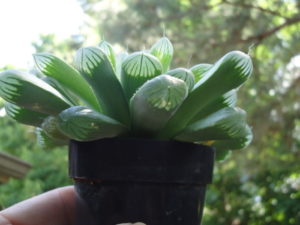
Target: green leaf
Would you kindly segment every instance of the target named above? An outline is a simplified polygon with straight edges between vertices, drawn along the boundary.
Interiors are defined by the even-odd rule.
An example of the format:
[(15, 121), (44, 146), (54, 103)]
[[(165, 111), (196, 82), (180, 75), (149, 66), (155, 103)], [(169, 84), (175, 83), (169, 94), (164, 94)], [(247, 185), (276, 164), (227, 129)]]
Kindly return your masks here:
[(151, 79), (158, 75), (160, 75), (162, 71), (162, 67), (160, 63), (157, 58), (147, 53), (143, 52), (135, 52), (137, 53), (130, 54), (124, 61), (122, 65), (122, 70), (121, 79), (122, 83), (127, 99), (129, 100), (139, 87), (143, 85), (146, 81)]
[(41, 127), (48, 137), (49, 137), (55, 140), (59, 140), (63, 142), (63, 141), (67, 141), (69, 138), (65, 135), (59, 130), (59, 121), (58, 117), (54, 116), (48, 116), (43, 122)]
[(42, 124), (43, 120), (49, 115), (46, 114), (34, 111), (18, 106), (8, 102), (5, 102), (4, 105), (7, 115), (11, 118), (15, 120), (20, 123), (32, 126), (36, 126), (38, 127)]
[(118, 136), (127, 131), (127, 128), (115, 120), (109, 117), (97, 112), (83, 106), (75, 106), (65, 110), (59, 114), (59, 127), (62, 132), (66, 135), (72, 139), (80, 141), (90, 141), (105, 138)]
[(232, 90), (223, 95), (210, 103), (204, 108), (192, 119), (190, 123), (195, 122), (206, 117), (207, 116), (223, 108), (228, 107), (233, 107), (236, 105), (237, 99), (237, 92), (234, 88), (234, 90)]
[(201, 79), (202, 79), (205, 73), (206, 72), (214, 65), (208, 64), (198, 64), (196, 65), (191, 68), (190, 69), (194, 75), (195, 79), (195, 82), (197, 82)]
[(215, 153), (216, 153), (215, 156), (216, 160), (219, 161), (223, 161), (227, 159), (228, 159), (232, 152), (229, 150), (216, 150)]
[(103, 51), (107, 56), (110, 61), (113, 68), (116, 69), (116, 58), (113, 48), (110, 43), (109, 43), (105, 41), (101, 41), (98, 46), (99, 46), (100, 49), (103, 50)]
[(130, 124), (129, 107), (126, 99), (121, 85), (115, 74), (114, 70), (111, 65), (109, 60), (105, 53), (98, 47), (85, 47), (87, 48), (82, 48), (77, 51), (75, 62), (78, 69), (83, 76), (89, 83), (92, 87), (100, 103), (103, 110), (103, 113), (119, 121), (128, 127)]
[(133, 123), (133, 128), (137, 134), (137, 135), (152, 134), (163, 127), (168, 120), (175, 112), (186, 97), (188, 93), (187, 87), (184, 81), (180, 79), (167, 75), (160, 75), (148, 81), (135, 93), (130, 102), (130, 106)]
[(65, 88), (56, 80), (50, 77), (44, 77), (41, 79), (50, 85), (54, 88), (62, 95), (73, 105), (78, 105), (80, 104), (77, 97)]
[(92, 89), (89, 85), (74, 68), (65, 63), (64, 61), (53, 55), (48, 53), (38, 53), (33, 55), (36, 67), (40, 72), (47, 76), (51, 77), (59, 82), (63, 87), (67, 88), (80, 98), (89, 106), (93, 108), (98, 111), (102, 111), (95, 95)]
[(162, 73), (164, 73), (169, 70), (170, 65), (172, 60), (173, 54), (174, 51), (173, 46), (169, 39), (166, 37), (164, 37), (159, 40), (151, 47), (150, 52), (153, 55), (158, 58), (162, 65)]
[(230, 150), (236, 150), (246, 148), (251, 142), (253, 138), (253, 135), (250, 127), (246, 126), (244, 132), (243, 137), (238, 137), (228, 140), (218, 140), (215, 142), (211, 145), (217, 149), (217, 151)]
[(193, 89), (195, 82), (194, 76), (190, 70), (183, 68), (178, 68), (171, 70), (165, 73), (174, 77), (176, 77), (184, 81), (186, 81), (185, 82), (187, 86), (189, 91), (191, 91)]
[(119, 80), (121, 80), (122, 66), (123, 63), (129, 54), (127, 52), (124, 52), (120, 53), (118, 56), (117, 54), (116, 61), (116, 75)]
[(246, 123), (246, 113), (242, 109), (236, 108), (227, 107), (214, 113), (203, 119), (193, 123), (183, 130), (180, 134), (175, 137), (176, 140), (192, 142), (196, 142), (212, 140), (221, 140), (241, 138), (247, 138), (244, 136), (248, 136), (248, 126)]
[(40, 112), (51, 115), (55, 115), (67, 108), (70, 107), (70, 103), (55, 89), (45, 82), (33, 75), (18, 71), (14, 70), (8, 70), (0, 73), (0, 96), (4, 99), (9, 102), (23, 107), (35, 111)]
[(40, 146), (44, 149), (51, 149), (56, 147), (63, 146), (68, 144), (68, 141), (64, 140), (56, 140), (52, 138), (49, 137), (44, 130), (40, 128), (36, 128), (37, 141)]
[(252, 73), (253, 68), (251, 59), (248, 55), (238, 51), (234, 51), (228, 53), (215, 63), (213, 67), (205, 73), (205, 76), (197, 82), (192, 91), (175, 114), (169, 121), (166, 126), (157, 137), (164, 139), (172, 137), (176, 135), (182, 131), (192, 119), (194, 117), (211, 102), (218, 98), (220, 96), (238, 87), (248, 79)]

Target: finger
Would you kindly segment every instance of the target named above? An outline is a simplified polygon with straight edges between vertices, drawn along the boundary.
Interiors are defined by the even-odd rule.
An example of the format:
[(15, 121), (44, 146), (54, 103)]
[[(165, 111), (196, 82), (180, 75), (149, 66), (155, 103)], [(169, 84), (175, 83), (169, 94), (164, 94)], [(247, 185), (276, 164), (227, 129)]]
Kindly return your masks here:
[[(70, 187), (65, 187), (56, 189), (32, 198), (19, 203), (5, 210), (0, 212), (0, 221), (0, 225), (6, 225), (10, 224), (15, 225), (54, 225), (65, 225), (73, 223), (72, 218), (74, 218), (75, 200), (75, 192), (73, 186), (68, 186)], [(1, 220), (2, 215), (2, 222)]]

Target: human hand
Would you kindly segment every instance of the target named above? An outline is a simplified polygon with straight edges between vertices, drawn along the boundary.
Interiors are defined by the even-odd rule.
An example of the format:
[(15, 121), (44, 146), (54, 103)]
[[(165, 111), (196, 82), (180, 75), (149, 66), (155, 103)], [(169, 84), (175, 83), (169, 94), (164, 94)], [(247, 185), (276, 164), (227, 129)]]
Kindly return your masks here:
[(15, 205), (0, 212), (0, 225), (66, 225), (73, 224), (74, 215), (75, 209), (75, 191), (73, 186), (69, 186), (67, 187), (59, 188), (45, 193), (21, 202)]

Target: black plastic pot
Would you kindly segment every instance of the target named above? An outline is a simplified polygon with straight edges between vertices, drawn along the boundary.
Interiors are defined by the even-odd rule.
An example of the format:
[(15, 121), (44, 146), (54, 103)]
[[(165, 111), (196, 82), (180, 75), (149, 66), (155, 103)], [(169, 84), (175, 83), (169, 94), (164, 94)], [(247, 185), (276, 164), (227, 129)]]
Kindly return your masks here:
[(89, 142), (71, 141), (69, 147), (70, 175), (74, 180), (78, 198), (77, 224), (88, 225), (113, 225), (127, 223), (141, 222), (147, 225), (200, 225), (202, 217), (206, 185), (212, 181), (214, 150), (206, 146), (174, 141), (157, 141), (142, 139), (126, 139), (112, 138)]

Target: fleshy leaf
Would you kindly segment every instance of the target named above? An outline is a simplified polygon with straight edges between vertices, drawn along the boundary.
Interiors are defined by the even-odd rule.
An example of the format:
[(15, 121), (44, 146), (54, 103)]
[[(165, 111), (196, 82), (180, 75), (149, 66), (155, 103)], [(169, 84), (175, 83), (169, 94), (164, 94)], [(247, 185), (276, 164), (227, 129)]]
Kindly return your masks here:
[(72, 139), (80, 141), (90, 141), (99, 139), (103, 138), (114, 137), (119, 135), (127, 131), (126, 127), (115, 120), (109, 117), (97, 112), (83, 106), (75, 106), (65, 110), (59, 114), (59, 129), (66, 135)]
[(18, 71), (14, 70), (7, 70), (7, 71), (0, 73), (0, 96), (5, 100), (9, 102), (23, 107), (34, 111), (41, 112), (46, 114), (55, 115), (67, 108), (71, 105), (58, 91), (48, 84), (42, 80), (33, 75)]
[(116, 61), (116, 74), (117, 78), (121, 81), (122, 65), (125, 60), (129, 54), (127, 52), (124, 52), (120, 53), (118, 56), (117, 54)]
[(63, 146), (68, 144), (68, 141), (64, 140), (56, 140), (49, 137), (44, 130), (40, 128), (36, 128), (37, 141), (40, 146), (44, 149), (54, 149), (52, 148)]
[(214, 65), (208, 64), (198, 64), (196, 65), (191, 68), (190, 69), (194, 75), (195, 79), (195, 82), (197, 82), (201, 79), (203, 78), (205, 72), (206, 72)]
[(7, 115), (11, 118), (15, 120), (20, 123), (32, 126), (36, 126), (38, 127), (42, 124), (43, 120), (49, 115), (46, 114), (34, 111), (18, 106), (8, 102), (5, 102), (4, 105)]
[(213, 67), (206, 72), (203, 78), (198, 81), (191, 92), (172, 118), (169, 121), (166, 126), (157, 137), (164, 139), (173, 137), (180, 133), (197, 114), (211, 102), (218, 98), (220, 96), (232, 90), (237, 88), (245, 82), (249, 78), (252, 73), (253, 68), (251, 58), (246, 54), (239, 51), (233, 51), (228, 53), (216, 62)]
[(220, 151), (227, 150), (234, 150), (246, 148), (251, 142), (253, 138), (253, 136), (251, 128), (247, 125), (246, 124), (245, 128), (238, 137), (233, 138), (229, 140), (218, 140), (214, 142), (212, 146), (216, 148), (216, 149)]
[(201, 120), (191, 124), (185, 129), (179, 135), (175, 137), (176, 140), (194, 142), (213, 140), (240, 139), (247, 138), (249, 134), (249, 129), (246, 123), (246, 113), (242, 109), (236, 108), (227, 107), (216, 112), (212, 114)]
[(223, 95), (212, 102), (210, 103), (204, 108), (192, 119), (190, 123), (195, 122), (206, 117), (207, 116), (225, 107), (233, 107), (236, 105), (237, 99), (237, 92), (234, 88), (234, 90), (232, 90)]
[(65, 135), (59, 130), (59, 126), (58, 121), (59, 123), (58, 117), (50, 116), (43, 121), (41, 128), (43, 129), (47, 136), (53, 139), (62, 141), (67, 141), (69, 138)]
[(89, 85), (74, 68), (70, 66), (62, 60), (55, 56), (49, 53), (38, 53), (33, 55), (36, 67), (40, 72), (47, 76), (51, 77), (59, 82), (63, 87), (67, 88), (84, 101), (88, 105), (96, 110), (101, 111), (99, 104), (95, 95), (92, 89)]
[(98, 46), (99, 46), (100, 49), (103, 50), (103, 51), (107, 56), (110, 61), (113, 68), (116, 69), (116, 58), (113, 48), (111, 44), (105, 41), (101, 41)]
[(109, 60), (105, 53), (98, 47), (86, 47), (78, 50), (76, 56), (75, 62), (78, 69), (82, 75), (88, 82), (92, 87), (100, 103), (103, 113), (119, 121), (125, 125), (129, 126), (130, 122), (129, 113), (129, 109), (128, 104), (123, 91), (121, 84), (117, 78)]
[(68, 90), (61, 85), (58, 81), (50, 77), (44, 77), (41, 79), (50, 85), (54, 88), (62, 95), (73, 105), (79, 105), (79, 102), (77, 97)]
[(178, 78), (184, 81), (185, 81), (186, 84), (190, 92), (193, 88), (195, 83), (195, 81), (194, 77), (191, 71), (187, 69), (183, 68), (178, 68), (171, 70), (165, 73), (167, 74)]
[(150, 53), (158, 58), (162, 65), (162, 73), (164, 73), (169, 70), (170, 65), (172, 60), (174, 50), (173, 47), (172, 43), (170, 41), (167, 37), (164, 37), (159, 40), (151, 47), (150, 52)]
[(121, 79), (122, 83), (127, 99), (130, 99), (139, 87), (143, 85), (146, 81), (151, 79), (158, 75), (160, 75), (162, 71), (162, 67), (161, 64), (157, 58), (147, 53), (143, 52), (135, 52), (137, 53), (130, 54), (124, 61), (122, 65), (122, 70)]
[(184, 81), (180, 79), (167, 75), (160, 75), (148, 81), (140, 88), (138, 90), (132, 98), (130, 102), (130, 106), (133, 123), (133, 127), (138, 135), (149, 134), (153, 133), (158, 130), (162, 128), (168, 120), (174, 113), (186, 97), (188, 93), (187, 87)]
[(216, 150), (215, 153), (216, 151), (215, 157), (217, 161), (223, 161), (227, 159), (229, 159), (227, 158), (231, 155), (232, 151), (228, 150)]

